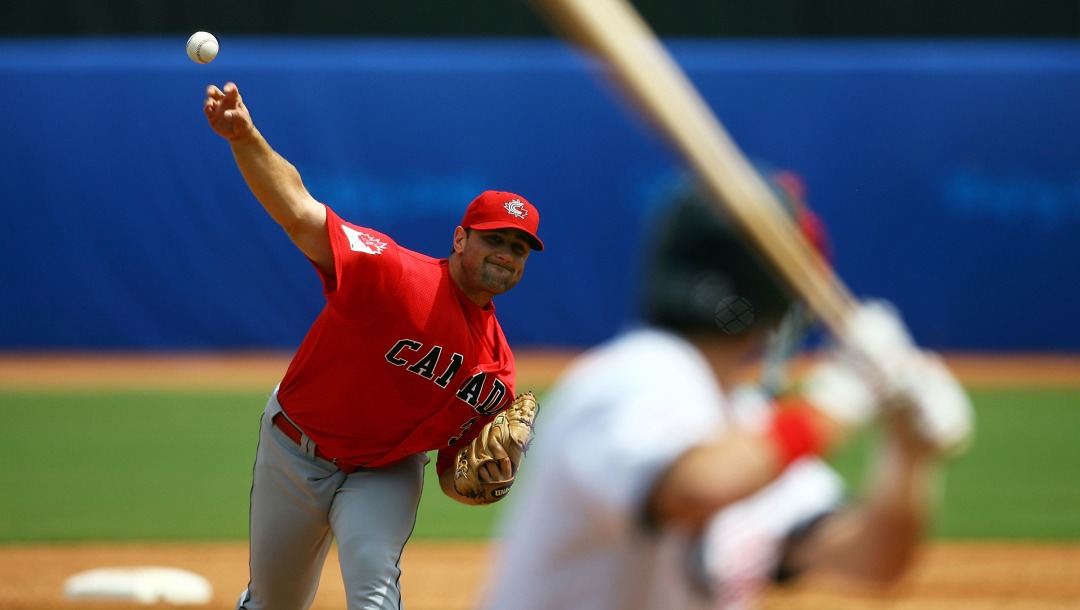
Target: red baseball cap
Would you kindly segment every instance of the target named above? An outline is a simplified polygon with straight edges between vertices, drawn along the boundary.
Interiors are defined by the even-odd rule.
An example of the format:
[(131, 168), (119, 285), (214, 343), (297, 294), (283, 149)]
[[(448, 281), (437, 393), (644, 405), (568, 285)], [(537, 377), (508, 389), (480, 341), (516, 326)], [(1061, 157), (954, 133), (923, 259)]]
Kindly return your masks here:
[(488, 190), (482, 193), (470, 203), (460, 224), (465, 229), (492, 230), (510, 228), (519, 229), (528, 235), (531, 247), (535, 250), (544, 250), (543, 244), (537, 235), (539, 220), (539, 214), (535, 207), (522, 196), (509, 192)]

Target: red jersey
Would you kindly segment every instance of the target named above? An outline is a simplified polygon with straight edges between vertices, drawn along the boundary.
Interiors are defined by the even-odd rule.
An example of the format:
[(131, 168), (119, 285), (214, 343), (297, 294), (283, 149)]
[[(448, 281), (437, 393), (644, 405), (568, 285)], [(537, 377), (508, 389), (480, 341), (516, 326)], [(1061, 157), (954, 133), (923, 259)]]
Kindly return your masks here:
[[(469, 300), (450, 276), (447, 259), (436, 259), (404, 248), (382, 233), (347, 223), (327, 207), (328, 228), (334, 256), (336, 279), (322, 276), (327, 303), (302, 342), (281, 383), (278, 396), (285, 412), (316, 444), (322, 453), (350, 464), (374, 467), (385, 466), (416, 453), (459, 446), (475, 437), (482, 426), (509, 403), (514, 394), (514, 360), (491, 304), (481, 307)], [(456, 451), (440, 451), (437, 469), (445, 469)]]

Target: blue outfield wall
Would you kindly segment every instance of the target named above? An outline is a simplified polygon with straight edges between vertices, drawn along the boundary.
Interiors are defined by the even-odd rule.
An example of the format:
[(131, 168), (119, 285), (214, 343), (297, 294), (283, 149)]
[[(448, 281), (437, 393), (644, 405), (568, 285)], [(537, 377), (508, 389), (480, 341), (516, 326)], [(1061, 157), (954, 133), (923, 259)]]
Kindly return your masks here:
[[(540, 207), (546, 251), (533, 255), (521, 286), (496, 300), (507, 335), (518, 346), (582, 347), (603, 340), (631, 320), (641, 238), (662, 191), (678, 174), (679, 162), (598, 76), (595, 64), (554, 40), (271, 39), (223, 37), (220, 57), (206, 67), (187, 60), (183, 39), (0, 40), (0, 349), (292, 349), (323, 303), (315, 273), (248, 193), (225, 143), (208, 129), (201, 107), (206, 84), (237, 81), (259, 127), (278, 150), (298, 167), (312, 193), (350, 220), (383, 230), (408, 247), (442, 257), (466, 203), (486, 187), (518, 191)], [(856, 294), (886, 297), (901, 306), (919, 342), (940, 350), (1080, 350), (1080, 44), (1068, 42), (814, 42), (673, 40), (672, 49), (747, 155), (799, 171), (809, 184), (810, 201), (830, 226), (840, 274)]]

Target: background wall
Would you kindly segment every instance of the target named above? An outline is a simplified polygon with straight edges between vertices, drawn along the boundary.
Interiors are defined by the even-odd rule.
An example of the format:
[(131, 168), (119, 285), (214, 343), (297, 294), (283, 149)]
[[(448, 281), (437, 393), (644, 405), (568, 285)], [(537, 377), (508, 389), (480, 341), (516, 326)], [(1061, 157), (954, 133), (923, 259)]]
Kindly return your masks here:
[[(442, 257), (466, 203), (485, 187), (518, 191), (540, 206), (546, 250), (530, 259), (526, 282), (496, 301), (509, 338), (518, 345), (585, 345), (604, 339), (632, 318), (636, 260), (651, 211), (679, 172), (677, 162), (595, 75), (586, 59), (551, 39), (333, 39), (223, 36), (221, 56), (207, 67), (187, 60), (182, 37), (0, 40), (2, 206), (0, 226), (0, 348), (292, 348), (323, 303), (316, 275), (249, 195), (225, 143), (208, 129), (200, 109), (206, 84), (237, 81), (263, 133), (299, 168), (310, 190), (350, 220), (384, 230), (405, 246)], [(671, 46), (746, 153), (802, 173), (810, 187), (810, 201), (831, 227), (840, 273), (857, 294), (890, 297), (905, 311), (917, 339), (936, 349), (1080, 350), (1077, 229), (1080, 224), (1080, 120), (1080, 44), (1064, 41), (790, 41), (674, 39)]]
[[(6, 0), (0, 4), (0, 35), (12, 33), (27, 35), (112, 34), (186, 34), (199, 29), (234, 34), (398, 35), (451, 36), (546, 36), (548, 29), (525, 0), (470, 0), (456, 3), (443, 0), (410, 0), (404, 3), (381, 0), (226, 0), (209, 5), (175, 2), (148, 2), (144, 0)], [(897, 36), (1074, 37), (1080, 33), (1080, 5), (1074, 0), (949, 0), (864, 1), (852, 0), (633, 0), (633, 4), (660, 34), (675, 36), (893, 37)]]

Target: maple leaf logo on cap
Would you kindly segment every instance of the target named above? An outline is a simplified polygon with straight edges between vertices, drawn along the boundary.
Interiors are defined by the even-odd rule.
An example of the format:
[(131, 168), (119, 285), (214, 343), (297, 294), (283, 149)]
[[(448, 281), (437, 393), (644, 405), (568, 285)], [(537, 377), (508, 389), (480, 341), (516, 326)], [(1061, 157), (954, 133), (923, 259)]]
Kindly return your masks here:
[(518, 199), (514, 199), (505, 203), (504, 206), (508, 213), (519, 218), (525, 218), (528, 214), (528, 210), (524, 208), (525, 204)]

